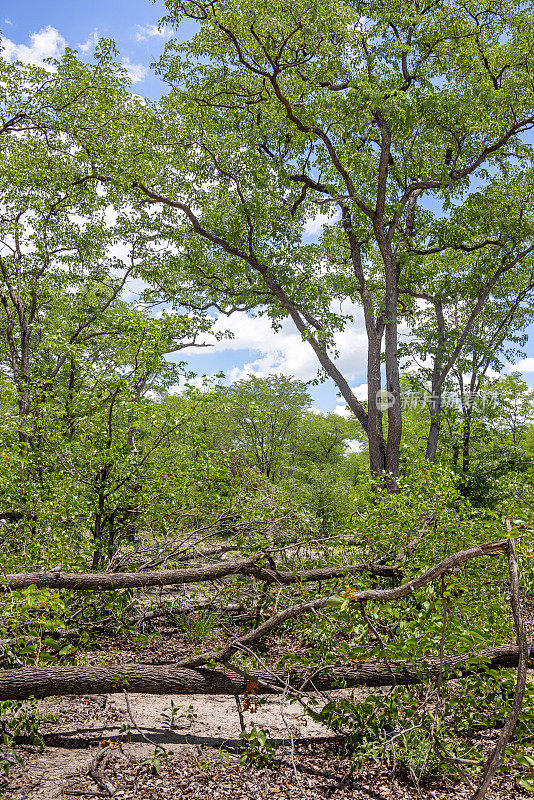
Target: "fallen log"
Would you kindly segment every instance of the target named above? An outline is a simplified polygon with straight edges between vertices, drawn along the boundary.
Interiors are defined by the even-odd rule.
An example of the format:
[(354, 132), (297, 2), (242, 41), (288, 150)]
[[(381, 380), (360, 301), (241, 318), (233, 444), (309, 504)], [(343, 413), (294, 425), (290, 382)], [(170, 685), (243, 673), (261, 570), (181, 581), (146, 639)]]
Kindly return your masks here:
[[(258, 693), (267, 694), (282, 693), (289, 688), (298, 691), (330, 690), (342, 687), (375, 687), (397, 685), (412, 685), (434, 679), (440, 672), (440, 658), (433, 658), (413, 664), (403, 661), (368, 660), (324, 667), (313, 672), (300, 670), (249, 671), (246, 679), (230, 669), (193, 669), (145, 664), (130, 664), (111, 666), (77, 666), (11, 669), (0, 672), (0, 700), (22, 700), (52, 696), (120, 693), (126, 690), (131, 693), (191, 695), (196, 694), (234, 695), (243, 693), (250, 679), (258, 684)], [(443, 661), (443, 676), (454, 677), (473, 672), (483, 672), (487, 669), (516, 668), (519, 661), (519, 647), (510, 645), (487, 649), (479, 652), (445, 657)], [(530, 645), (529, 663), (534, 663), (534, 645)]]
[(301, 582), (321, 581), (354, 573), (369, 573), (373, 575), (398, 578), (403, 574), (398, 565), (357, 564), (314, 569), (297, 572), (280, 571), (262, 566), (253, 559), (249, 558), (185, 568), (127, 573), (70, 573), (58, 571), (48, 571), (31, 573), (9, 574), (0, 577), (0, 586), (6, 589), (19, 590), (33, 585), (39, 588), (49, 588), (88, 591), (102, 591), (126, 588), (134, 588), (188, 584), (219, 579), (231, 575), (241, 575), (254, 577), (268, 584), (286, 585)]

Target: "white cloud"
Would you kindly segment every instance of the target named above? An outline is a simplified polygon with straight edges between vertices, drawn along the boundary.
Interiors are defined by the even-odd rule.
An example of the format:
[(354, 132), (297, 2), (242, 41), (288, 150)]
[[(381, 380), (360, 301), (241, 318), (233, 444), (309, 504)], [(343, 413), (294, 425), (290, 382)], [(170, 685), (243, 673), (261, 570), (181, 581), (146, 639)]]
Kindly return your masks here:
[(169, 388), (169, 395), (182, 395), (186, 390), (187, 386), (191, 386), (199, 390), (206, 392), (210, 391), (216, 386), (220, 384), (220, 379), (213, 376), (204, 376), (198, 375), (193, 377), (189, 376), (186, 380), (185, 376), (180, 377), (178, 382)]
[[(231, 381), (240, 379), (252, 374), (261, 377), (277, 373), (290, 374), (301, 380), (309, 380), (315, 378), (319, 365), (317, 359), (310, 345), (303, 341), (290, 320), (285, 320), (278, 332), (273, 331), (268, 317), (255, 318), (243, 313), (228, 317), (219, 317), (215, 324), (215, 331), (231, 330), (233, 339), (223, 339), (215, 343), (213, 347), (201, 352), (207, 353), (249, 350), (257, 357), (231, 370), (228, 376)], [(356, 307), (343, 309), (354, 316), (354, 322), (348, 323), (346, 329), (336, 335), (335, 342), (339, 354), (335, 361), (338, 368), (349, 380), (366, 371), (367, 342), (361, 310)]]
[(349, 419), (353, 417), (353, 415), (347, 405), (344, 405), (340, 406), (336, 406), (334, 409), (334, 413), (338, 415), (347, 419)]
[(37, 32), (30, 35), (30, 44), (17, 44), (7, 38), (2, 38), (1, 42), (4, 49), (4, 57), (9, 61), (19, 60), (25, 63), (41, 66), (50, 67), (43, 61), (48, 58), (58, 58), (62, 55), (67, 43), (64, 37), (60, 34), (56, 28), (49, 25)]
[(357, 399), (361, 401), (367, 400), (368, 392), (368, 383), (364, 383), (352, 388), (352, 390)]
[[(367, 401), (368, 385), (369, 384), (365, 383), (350, 388), (357, 399), (361, 401)], [(334, 413), (346, 418), (353, 418), (353, 414), (342, 399), (337, 401), (343, 404), (338, 406), (334, 409)]]
[(155, 24), (150, 24), (145, 26), (140, 25), (136, 25), (136, 32), (135, 37), (138, 42), (146, 41), (149, 38), (155, 37), (166, 38), (170, 38), (173, 33), (173, 29), (169, 26), (163, 26), (161, 27)]
[(142, 81), (146, 76), (148, 69), (144, 65), (131, 63), (129, 57), (123, 57), (122, 62), (132, 83), (136, 83)]
[(324, 225), (328, 224), (332, 224), (340, 218), (339, 211), (334, 214), (330, 213), (323, 213), (319, 212), (313, 217), (306, 219), (304, 226), (304, 233), (309, 236), (314, 236), (320, 233)]
[(491, 368), (487, 368), (489, 369), (486, 372), (486, 376), (491, 379), (494, 379), (502, 377), (501, 373)]
[[(49, 58), (59, 59), (68, 43), (56, 28), (49, 25), (37, 32), (30, 34), (30, 44), (17, 44), (7, 37), (2, 37), (0, 41), (4, 51), (4, 57), (9, 61), (19, 60), (25, 63), (51, 68), (44, 60)], [(132, 83), (140, 82), (146, 77), (148, 70), (144, 65), (132, 63), (128, 57), (123, 57), (122, 62)], [(81, 53), (88, 53), (98, 44), (98, 31), (95, 29), (85, 42), (77, 45)]]
[(530, 357), (523, 360), (515, 364), (509, 366), (509, 370), (512, 372), (520, 372), (527, 373), (534, 372), (534, 358)]
[(85, 54), (88, 53), (95, 48), (98, 43), (99, 37), (98, 31), (96, 28), (91, 35), (87, 39), (84, 43), (78, 44), (79, 51)]
[(13, 23), (10, 19), (6, 17), (4, 20), (4, 24), (9, 25), (7, 26), (12, 26), (13, 24)]

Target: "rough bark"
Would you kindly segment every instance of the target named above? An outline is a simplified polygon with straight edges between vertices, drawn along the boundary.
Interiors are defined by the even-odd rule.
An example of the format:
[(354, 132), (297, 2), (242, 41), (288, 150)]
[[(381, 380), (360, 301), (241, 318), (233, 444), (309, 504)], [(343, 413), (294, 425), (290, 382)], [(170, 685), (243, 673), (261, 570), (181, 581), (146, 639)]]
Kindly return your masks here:
[(438, 334), (438, 345), (437, 350), (434, 356), (434, 362), (431, 383), (430, 427), (428, 434), (425, 458), (433, 464), (436, 460), (441, 424), (442, 392), (443, 384), (441, 381), (441, 375), (443, 363), (443, 355), (445, 350), (446, 340), (446, 328), (441, 298), (432, 298), (436, 315)]
[(252, 559), (238, 559), (230, 561), (178, 569), (127, 573), (71, 573), (56, 571), (14, 574), (8, 574), (0, 578), (0, 584), (9, 589), (18, 590), (34, 585), (38, 588), (50, 588), (89, 591), (101, 591), (118, 589), (187, 584), (215, 580), (229, 575), (236, 574), (255, 577), (267, 583), (285, 585), (300, 582), (320, 581), (353, 573), (368, 573), (378, 576), (398, 578), (402, 575), (402, 571), (398, 565), (360, 564), (322, 568), (298, 572), (282, 571), (266, 568), (258, 564)]
[(373, 299), (366, 279), (361, 256), (361, 245), (354, 232), (351, 214), (347, 206), (343, 205), (341, 210), (343, 227), (348, 238), (352, 268), (355, 277), (358, 283), (358, 288), (362, 305), (367, 337), (367, 376), (368, 390), (367, 425), (365, 429), (368, 439), (370, 467), (372, 474), (379, 475), (385, 471), (385, 443), (383, 435), (382, 411), (377, 399), (380, 395), (381, 389), (381, 355), (384, 326), (381, 320), (377, 320), (373, 303)]
[[(49, 696), (122, 693), (125, 688), (129, 693), (235, 695), (243, 692), (250, 678), (258, 684), (258, 693), (273, 694), (278, 687), (281, 694), (288, 686), (298, 691), (329, 690), (343, 687), (405, 685), (417, 684), (436, 677), (440, 669), (440, 658), (433, 658), (415, 664), (394, 661), (370, 660), (327, 667), (312, 672), (295, 670), (288, 674), (286, 670), (252, 671), (244, 678), (229, 669), (190, 669), (175, 667), (160, 667), (144, 664), (131, 664), (101, 667), (97, 666), (13, 669), (0, 672), (0, 700), (24, 700), (31, 697), (42, 698)], [(519, 648), (515, 646), (502, 646), (475, 653), (446, 657), (443, 662), (444, 676), (454, 676), (493, 669), (517, 667), (520, 657)], [(534, 662), (534, 645), (530, 645), (529, 662)]]

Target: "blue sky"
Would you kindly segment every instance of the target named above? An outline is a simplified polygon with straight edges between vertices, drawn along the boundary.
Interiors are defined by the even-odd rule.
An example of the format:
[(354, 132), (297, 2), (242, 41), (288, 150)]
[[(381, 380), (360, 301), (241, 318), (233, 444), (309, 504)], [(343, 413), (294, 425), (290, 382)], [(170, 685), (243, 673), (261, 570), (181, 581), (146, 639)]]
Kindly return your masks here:
[[(6, 56), (36, 63), (46, 56), (59, 56), (66, 44), (90, 57), (95, 41), (102, 36), (114, 39), (132, 79), (134, 92), (157, 99), (165, 87), (150, 70), (150, 64), (157, 59), (166, 41), (173, 34), (170, 29), (158, 30), (158, 19), (163, 15), (163, 3), (146, 0), (92, 0), (88, 2), (70, 3), (59, 0), (40, 2), (33, 0), (3, 0), (0, 21)], [(284, 325), (280, 334), (273, 334), (266, 319), (254, 320), (243, 315), (235, 315), (221, 324), (221, 328), (230, 328), (234, 334), (232, 342), (220, 343), (212, 350), (197, 351), (188, 357), (190, 368), (200, 374), (212, 374), (222, 370), (231, 378), (240, 377), (251, 371), (261, 375), (277, 372), (292, 374), (303, 380), (312, 379), (316, 372), (316, 362), (309, 346), (303, 344), (290, 323)], [(365, 340), (361, 315), (356, 309), (354, 323), (339, 337), (340, 367), (353, 387), (361, 387), (357, 395), (363, 396), (365, 380)], [(315, 405), (325, 412), (342, 407), (331, 381), (312, 389)], [(534, 386), (534, 348), (530, 341), (526, 348), (527, 360), (521, 365), (523, 374), (529, 385)], [(313, 238), (320, 230), (321, 220), (310, 221), (308, 236)], [(186, 38), (193, 30), (185, 27), (179, 31), (180, 38)]]
[(162, 12), (162, 3), (153, 4), (147, 0), (93, 0), (89, 2), (68, 3), (57, 0), (53, 2), (36, 2), (32, 0), (3, 0), (0, 20), (0, 27), (5, 37), (18, 45), (33, 45), (30, 37), (41, 34), (41, 39), (34, 44), (33, 49), (38, 52), (49, 45), (51, 52), (56, 42), (58, 52), (62, 44), (49, 29), (53, 29), (70, 46), (89, 53), (89, 47), (95, 37), (106, 37), (114, 39), (126, 63), (132, 65), (132, 75), (136, 80), (135, 87), (138, 92), (157, 98), (162, 90), (162, 84), (148, 69), (150, 63), (157, 59), (166, 36), (158, 35), (157, 24)]

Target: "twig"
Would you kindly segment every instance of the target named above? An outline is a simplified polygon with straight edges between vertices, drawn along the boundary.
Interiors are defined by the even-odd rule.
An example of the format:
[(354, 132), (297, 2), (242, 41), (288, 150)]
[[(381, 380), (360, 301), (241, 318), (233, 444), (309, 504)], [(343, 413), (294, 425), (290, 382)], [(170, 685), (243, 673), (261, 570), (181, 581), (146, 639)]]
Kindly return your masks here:
[(241, 706), (240, 700), (238, 694), (234, 695), (236, 704), (239, 720), (241, 731), (244, 732), (246, 731), (246, 727)]
[(147, 736), (140, 728), (135, 719), (132, 711), (128, 693), (126, 690), (122, 690), (124, 694), (127, 710), (128, 715), (132, 725), (142, 738), (147, 742), (156, 748), (160, 750), (166, 748), (163, 748)]
[(291, 762), (296, 783), (303, 797), (307, 797), (308, 795), (301, 782), (298, 776), (296, 760), (295, 759), (295, 754), (294, 735), (287, 721), (285, 713), (284, 705), (289, 688), (289, 684), (286, 684), (286, 689), (280, 698), (280, 714), (290, 739), (290, 754)]
[[(381, 636), (373, 622), (366, 613), (365, 609), (366, 601), (360, 601), (360, 607), (362, 616), (369, 629), (373, 634), (377, 640), (380, 646), (380, 648), (384, 653), (385, 649), (385, 645)], [(393, 686), (397, 685), (396, 684), (395, 674), (387, 658), (384, 654), (383, 660), (393, 679)]]
[(103, 790), (111, 797), (115, 794), (116, 789), (112, 783), (104, 776), (103, 772), (111, 754), (111, 752), (114, 748), (111, 744), (98, 751), (92, 761), (87, 774), (92, 778), (99, 788)]

